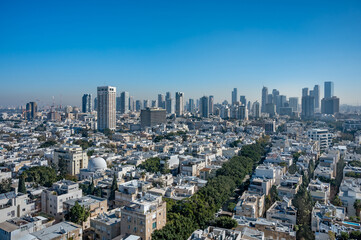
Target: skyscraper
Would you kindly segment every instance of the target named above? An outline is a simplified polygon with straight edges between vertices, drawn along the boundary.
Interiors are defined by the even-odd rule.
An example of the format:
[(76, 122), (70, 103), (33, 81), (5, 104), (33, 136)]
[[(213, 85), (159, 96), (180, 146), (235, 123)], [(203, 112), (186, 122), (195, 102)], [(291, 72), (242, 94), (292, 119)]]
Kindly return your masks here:
[(264, 113), (266, 112), (266, 105), (268, 102), (267, 103), (268, 92), (268, 88), (264, 86), (262, 89), (262, 93), (261, 112)]
[(240, 100), (241, 104), (246, 106), (247, 102), (246, 97), (242, 95), (241, 97), (240, 95)]
[(314, 96), (315, 100), (315, 108), (318, 109), (320, 108), (320, 90), (319, 85), (315, 85), (313, 89), (313, 93), (312, 95)]
[(162, 94), (158, 94), (158, 108), (162, 108), (165, 109), (164, 95)]
[[(302, 101), (302, 113), (301, 113), (303, 118), (311, 118), (314, 116), (315, 108), (315, 100), (314, 96), (312, 96), (308, 95), (308, 89), (306, 88), (305, 88), (301, 91), (303, 92)], [(307, 92), (304, 90), (307, 89)], [(306, 93), (307, 95), (305, 95)]]
[(188, 112), (193, 113), (195, 109), (195, 106), (194, 99), (189, 99), (188, 106)]
[(308, 96), (309, 94), (309, 89), (307, 88), (303, 88), (302, 91), (302, 98), (304, 96)]
[(298, 97), (290, 97), (289, 100), (289, 107), (291, 107), (293, 112), (297, 112), (299, 111), (298, 107), (299, 109), (298, 105), (299, 105)]
[(90, 94), (84, 94), (82, 98), (82, 111), (83, 113), (87, 113), (92, 111), (92, 95)]
[(140, 100), (136, 100), (135, 107), (136, 111), (140, 111), (142, 109), (142, 105)]
[(214, 96), (212, 95), (210, 96), (209, 97), (209, 102), (208, 107), (209, 105), (209, 113), (210, 115), (214, 114)]
[(248, 110), (246, 106), (247, 105), (240, 105), (238, 108), (239, 119), (243, 121), (247, 121), (248, 119)]
[(208, 118), (209, 116), (209, 98), (207, 96), (203, 96), (200, 100), (200, 113), (201, 117)]
[(260, 112), (260, 103), (257, 101), (253, 103), (252, 108), (252, 114), (255, 118), (259, 118), (261, 113)]
[(184, 93), (182, 92), (176, 92), (176, 106), (175, 108), (176, 112), (176, 116), (183, 116), (184, 106)]
[(116, 129), (116, 88), (111, 86), (103, 86), (97, 88), (97, 104), (98, 112), (97, 110), (98, 118), (98, 129), (101, 130), (109, 129), (114, 130)]
[(98, 105), (97, 101), (97, 97), (95, 97), (94, 100), (94, 110), (97, 111), (97, 103)]
[(234, 88), (232, 92), (232, 105), (236, 104), (238, 98), (237, 89), (238, 88)]
[(121, 114), (128, 113), (129, 111), (129, 93), (127, 92), (122, 92), (120, 96), (120, 112)]
[(37, 111), (37, 103), (35, 102), (30, 102), (26, 104), (26, 119), (31, 120), (32, 120), (36, 117)]
[(323, 98), (321, 102), (321, 113), (324, 114), (334, 114), (339, 112), (339, 105), (340, 99), (334, 96), (330, 98)]
[(166, 106), (165, 105), (167, 114), (173, 114), (174, 112), (174, 103), (172, 98), (171, 97), (171, 93), (169, 92), (166, 93), (166, 98), (165, 102)]
[(330, 98), (334, 96), (334, 83), (330, 81), (326, 82), (324, 84), (324, 98)]

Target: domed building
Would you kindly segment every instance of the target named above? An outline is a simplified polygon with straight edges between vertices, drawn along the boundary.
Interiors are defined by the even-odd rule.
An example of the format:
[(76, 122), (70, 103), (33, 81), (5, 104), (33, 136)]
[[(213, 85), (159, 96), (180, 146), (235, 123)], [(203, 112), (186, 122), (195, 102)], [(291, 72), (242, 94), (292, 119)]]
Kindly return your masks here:
[(88, 163), (88, 168), (86, 168), (90, 171), (105, 171), (107, 168), (107, 164), (105, 160), (103, 158), (99, 157), (93, 157), (95, 158), (91, 158)]
[(79, 178), (80, 180), (89, 179), (94, 179), (104, 175), (104, 173), (107, 169), (107, 165), (106, 161), (102, 158), (97, 156), (98, 157), (92, 157), (88, 162), (88, 167), (85, 169), (81, 169), (80, 172)]

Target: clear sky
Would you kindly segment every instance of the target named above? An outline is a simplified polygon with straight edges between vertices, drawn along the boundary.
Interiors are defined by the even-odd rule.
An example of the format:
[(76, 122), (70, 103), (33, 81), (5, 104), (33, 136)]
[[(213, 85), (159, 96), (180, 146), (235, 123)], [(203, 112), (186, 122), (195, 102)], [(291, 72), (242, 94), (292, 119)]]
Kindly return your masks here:
[(231, 90), (237, 86), (239, 95), (245, 95), (251, 101), (260, 99), (262, 85), (268, 86), (271, 91), (274, 87), (287, 96), (301, 96), (301, 88), (320, 84), (323, 97), (323, 81), (333, 81), (335, 85), (335, 94), (341, 98), (341, 103), (361, 105), (361, 1), (317, 1), (289, 1), (254, 0), (244, 1), (169, 1), (141, 1), (137, 0), (121, 1), (81, 1), (73, 0), (19, 1), (0, 1), (0, 106), (24, 104), (32, 100), (40, 101), (41, 105), (51, 104), (53, 95), (57, 103), (76, 105), (80, 106), (82, 93), (96, 93), (96, 86), (109, 85), (117, 87), (117, 91), (128, 91), (136, 99), (155, 99), (158, 93), (181, 91), (185, 93), (185, 98), (198, 98), (204, 95), (214, 95), (217, 102), (231, 98)]

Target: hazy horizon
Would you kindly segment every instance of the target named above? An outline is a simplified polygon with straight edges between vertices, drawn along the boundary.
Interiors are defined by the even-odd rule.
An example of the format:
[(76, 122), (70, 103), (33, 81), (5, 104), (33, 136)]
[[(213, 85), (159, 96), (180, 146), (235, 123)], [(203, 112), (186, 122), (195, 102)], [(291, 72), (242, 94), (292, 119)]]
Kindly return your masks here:
[(324, 81), (333, 81), (336, 95), (342, 104), (361, 105), (361, 1), (335, 1), (231, 1), (227, 2), (201, 1), (151, 1), (111, 1), (106, 3), (62, 1), (10, 2), (2, 1), (0, 5), (0, 106), (18, 106), (34, 100), (43, 105), (51, 105), (54, 95), (56, 104), (80, 106), (82, 94), (89, 93), (95, 95), (97, 86), (109, 85), (117, 87), (117, 92), (127, 91), (136, 99), (156, 100), (158, 93), (171, 92), (173, 97), (176, 91), (184, 92), (186, 100), (190, 98), (197, 99), (205, 95), (215, 95), (215, 102), (230, 101), (233, 88), (238, 88), (238, 95), (245, 95), (249, 101), (261, 100), (262, 86), (279, 90), (281, 95), (300, 98), (303, 87), (313, 88), (315, 84), (320, 85), (320, 94), (322, 98)]

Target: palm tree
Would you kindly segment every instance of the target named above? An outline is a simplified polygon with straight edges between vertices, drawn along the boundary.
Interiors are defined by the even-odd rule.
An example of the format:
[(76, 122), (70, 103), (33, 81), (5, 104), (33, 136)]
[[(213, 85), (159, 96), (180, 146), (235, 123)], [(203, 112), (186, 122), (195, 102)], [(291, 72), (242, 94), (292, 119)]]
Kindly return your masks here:
[(356, 215), (359, 217), (360, 217), (361, 203), (361, 202), (358, 198), (357, 201), (356, 199), (353, 205), (356, 211)]

